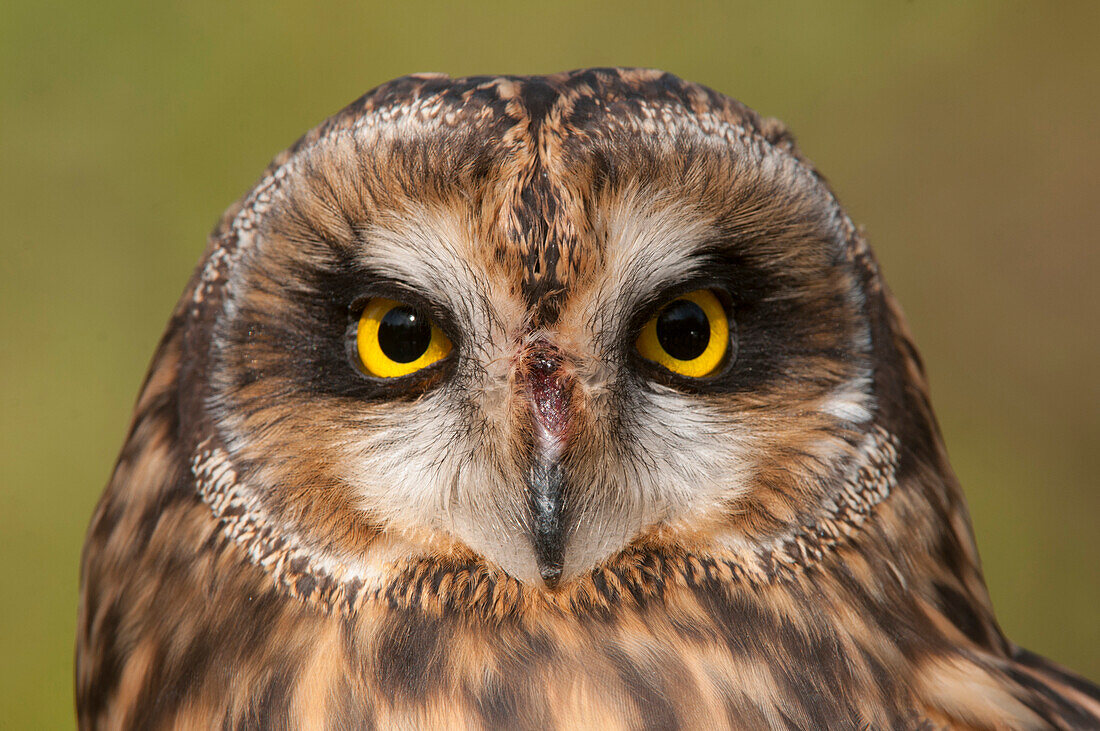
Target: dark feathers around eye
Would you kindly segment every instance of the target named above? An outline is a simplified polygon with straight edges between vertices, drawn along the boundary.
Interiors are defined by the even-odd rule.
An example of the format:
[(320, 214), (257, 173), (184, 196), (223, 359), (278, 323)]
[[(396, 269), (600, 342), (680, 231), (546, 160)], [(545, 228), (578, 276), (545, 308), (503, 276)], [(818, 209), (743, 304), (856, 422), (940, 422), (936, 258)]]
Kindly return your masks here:
[[(869, 353), (853, 347), (852, 326), (862, 321), (865, 313), (857, 312), (855, 296), (844, 296), (853, 284), (842, 280), (855, 275), (841, 268), (805, 268), (804, 276), (791, 276), (790, 271), (780, 271), (751, 252), (763, 247), (739, 232), (712, 242), (703, 249), (704, 263), (698, 268), (708, 276), (680, 282), (651, 300), (635, 317), (631, 337), (666, 303), (681, 293), (706, 287), (719, 292), (731, 326), (731, 350), (728, 363), (713, 376), (701, 379), (681, 376), (638, 357), (635, 366), (662, 384), (690, 393), (751, 394), (794, 381), (823, 388), (836, 385), (850, 374), (823, 365), (841, 363), (857, 369), (869, 363)], [(840, 246), (822, 240), (821, 247)]]
[[(413, 305), (430, 314), (454, 342), (461, 341), (448, 315), (423, 297), (377, 272), (366, 269), (338, 247), (319, 244), (313, 255), (294, 263), (293, 279), (280, 281), (264, 262), (257, 261), (249, 274), (252, 290), (246, 300), (238, 302), (238, 316), (220, 327), (216, 344), (223, 356), (236, 358), (236, 367), (228, 370), (237, 382), (227, 385), (247, 410), (251, 385), (265, 381), (256, 391), (259, 398), (272, 398), (293, 393), (302, 397), (326, 397), (364, 401), (415, 398), (439, 382), (452, 363), (453, 355), (413, 374), (397, 378), (382, 379), (367, 374), (360, 368), (355, 343), (357, 320), (370, 297), (383, 296)], [(282, 300), (278, 308), (272, 308), (270, 297)], [(266, 296), (257, 300), (257, 292)]]
[(850, 329), (854, 320), (851, 304), (837, 294), (821, 295), (832, 290), (832, 283), (808, 281), (785, 281), (729, 249), (719, 249), (712, 254), (713, 268), (724, 281), (730, 282), (733, 320), (737, 323), (738, 349), (737, 357), (731, 368), (712, 381), (707, 381), (707, 388), (726, 393), (760, 391), (779, 379), (831, 380), (829, 371), (820, 369), (821, 361), (853, 363), (865, 360), (866, 354), (852, 350)]

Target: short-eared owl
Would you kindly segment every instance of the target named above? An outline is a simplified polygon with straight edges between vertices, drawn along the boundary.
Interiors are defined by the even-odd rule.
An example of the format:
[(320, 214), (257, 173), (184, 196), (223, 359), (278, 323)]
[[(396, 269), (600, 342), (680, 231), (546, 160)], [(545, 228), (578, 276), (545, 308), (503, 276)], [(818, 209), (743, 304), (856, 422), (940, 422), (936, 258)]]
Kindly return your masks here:
[(935, 424), (921, 362), (865, 240), (782, 125), (706, 88), (651, 70), (596, 69), (539, 77), (404, 77), (371, 91), (278, 156), (252, 191), (226, 213), (168, 325), (136, 407), (131, 432), (91, 524), (84, 553), (76, 671), (78, 713), (82, 727), (524, 728), (1080, 728), (1100, 725), (1100, 698), (1095, 687), (1007, 640), (997, 626), (982, 578), (967, 512)]

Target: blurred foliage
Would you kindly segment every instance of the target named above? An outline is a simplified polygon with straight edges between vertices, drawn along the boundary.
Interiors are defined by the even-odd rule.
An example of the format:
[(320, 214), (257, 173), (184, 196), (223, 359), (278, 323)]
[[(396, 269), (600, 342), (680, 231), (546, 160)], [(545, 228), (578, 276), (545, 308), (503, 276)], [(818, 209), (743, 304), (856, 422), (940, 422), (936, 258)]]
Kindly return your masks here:
[(1100, 3), (949, 2), (733, 3), (609, 2), (351, 3), (11, 0), (0, 6), (0, 305), (4, 349), (0, 350), (0, 642), (0, 724), (21, 729), (71, 726), (71, 661), (82, 533), (124, 437), (131, 405), (160, 332), (220, 212), (249, 187), (269, 159), (315, 123), (382, 81), (412, 71), (541, 73), (591, 65), (652, 65), (710, 85), (790, 124), (856, 219), (865, 225), (925, 356), (949, 449), (970, 501), (990, 589), (1005, 629), (1015, 640), (1096, 678), (1100, 675), (1100, 497), (1096, 489), (1100, 459), (1097, 300), (1100, 144)]

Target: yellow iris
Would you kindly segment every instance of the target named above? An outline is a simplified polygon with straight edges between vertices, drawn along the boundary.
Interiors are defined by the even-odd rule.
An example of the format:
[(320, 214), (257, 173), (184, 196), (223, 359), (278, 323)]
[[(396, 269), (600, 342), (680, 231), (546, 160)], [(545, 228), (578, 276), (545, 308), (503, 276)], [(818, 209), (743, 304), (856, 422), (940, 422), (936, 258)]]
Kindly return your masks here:
[(680, 375), (697, 378), (709, 375), (716, 371), (722, 363), (729, 347), (729, 325), (724, 308), (711, 290), (697, 290), (677, 297), (664, 306), (643, 328), (635, 345), (642, 356)]
[(426, 314), (406, 304), (386, 298), (376, 297), (369, 301), (361, 314), (357, 328), (357, 353), (365, 370), (376, 377), (394, 378), (418, 371), (440, 360), (450, 352), (452, 344), (443, 332)]

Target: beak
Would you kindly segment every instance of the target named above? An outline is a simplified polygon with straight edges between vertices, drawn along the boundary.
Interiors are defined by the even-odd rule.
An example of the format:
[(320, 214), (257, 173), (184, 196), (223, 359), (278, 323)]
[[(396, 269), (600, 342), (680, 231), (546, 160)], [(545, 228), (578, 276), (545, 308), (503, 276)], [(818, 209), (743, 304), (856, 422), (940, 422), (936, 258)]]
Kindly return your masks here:
[(564, 475), (560, 461), (546, 459), (536, 453), (527, 476), (527, 480), (533, 539), (536, 559), (541, 577), (548, 588), (554, 588), (561, 577), (564, 552), (564, 526), (562, 518)]
[(539, 339), (529, 346), (522, 360), (521, 380), (532, 411), (533, 439), (530, 465), (526, 477), (530, 515), (530, 526), (537, 564), (541, 577), (548, 588), (555, 588), (562, 574), (565, 549), (566, 524), (564, 506), (566, 478), (562, 457), (570, 425), (573, 378), (563, 367), (564, 359), (560, 351), (544, 339)]

